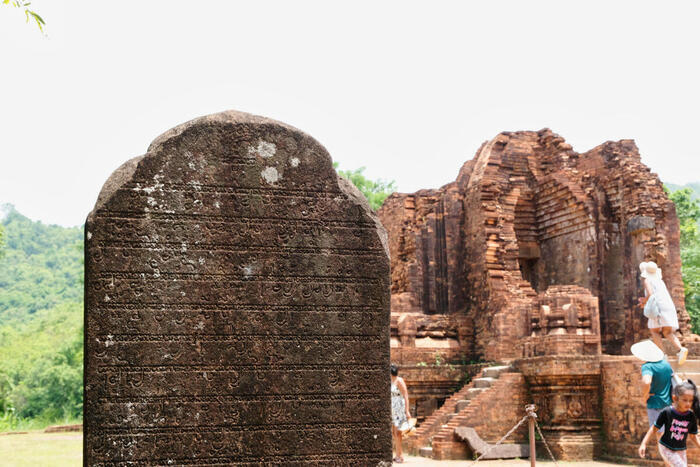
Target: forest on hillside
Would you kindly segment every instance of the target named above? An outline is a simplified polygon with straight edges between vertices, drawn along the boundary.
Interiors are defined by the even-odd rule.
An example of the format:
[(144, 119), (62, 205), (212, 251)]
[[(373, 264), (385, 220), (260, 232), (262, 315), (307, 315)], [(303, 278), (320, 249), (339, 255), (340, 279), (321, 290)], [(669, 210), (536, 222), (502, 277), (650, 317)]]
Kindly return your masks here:
[(10, 207), (2, 223), (2, 244), (0, 254), (0, 431), (20, 427), (45, 425), (51, 423), (80, 419), (82, 415), (83, 305), (83, 229), (49, 226), (30, 220)]
[[(6, 216), (0, 222), (0, 432), (23, 428), (38, 428), (51, 424), (82, 420), (83, 351), (83, 229), (51, 226), (30, 220), (13, 209), (5, 207)], [(683, 277), (686, 287), (686, 308), (690, 314), (694, 332), (700, 333), (700, 208), (691, 188), (686, 188), (669, 193), (675, 203), (681, 226), (681, 254), (683, 262)], [(378, 208), (393, 188), (393, 183), (367, 181), (359, 169), (345, 173), (370, 200), (373, 207)]]

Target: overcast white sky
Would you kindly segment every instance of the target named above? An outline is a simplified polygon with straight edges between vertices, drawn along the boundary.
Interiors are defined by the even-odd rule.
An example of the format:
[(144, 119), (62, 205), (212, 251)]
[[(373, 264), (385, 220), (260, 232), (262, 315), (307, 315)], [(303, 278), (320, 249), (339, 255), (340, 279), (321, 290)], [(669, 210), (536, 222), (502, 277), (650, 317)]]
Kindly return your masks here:
[(700, 104), (700, 2), (590, 1), (586, 2), (536, 1), (492, 2), (324, 1), (123, 1), (115, 2), (34, 0), (32, 6), (46, 19), (46, 38), (15, 9), (0, 7), (0, 204), (8, 202), (30, 218), (68, 226), (82, 224), (106, 178), (125, 160), (144, 153), (149, 143), (164, 130), (201, 115), (232, 108), (273, 118), (298, 127), (322, 142), (343, 170), (365, 166), (368, 177), (395, 180), (400, 191), (435, 188), (454, 180), (461, 165), (473, 156), (482, 142), (505, 130), (536, 130), (549, 126), (581, 153), (607, 140), (635, 138), (645, 162), (667, 182), (682, 183), (700, 180), (700, 146), (697, 142)]

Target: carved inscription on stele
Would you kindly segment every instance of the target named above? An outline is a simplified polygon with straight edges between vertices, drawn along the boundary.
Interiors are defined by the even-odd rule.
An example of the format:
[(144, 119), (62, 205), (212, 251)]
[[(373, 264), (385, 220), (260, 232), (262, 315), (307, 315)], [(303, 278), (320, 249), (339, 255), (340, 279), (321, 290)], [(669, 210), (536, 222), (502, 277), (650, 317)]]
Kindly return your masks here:
[(190, 121), (156, 138), (145, 155), (128, 161), (109, 177), (86, 224), (86, 311), (85, 464), (103, 466), (136, 465), (382, 465), (391, 459), (389, 384), (389, 266), (385, 233), (359, 191), (335, 175), (329, 154), (312, 137), (281, 123), (237, 112), (225, 112)]

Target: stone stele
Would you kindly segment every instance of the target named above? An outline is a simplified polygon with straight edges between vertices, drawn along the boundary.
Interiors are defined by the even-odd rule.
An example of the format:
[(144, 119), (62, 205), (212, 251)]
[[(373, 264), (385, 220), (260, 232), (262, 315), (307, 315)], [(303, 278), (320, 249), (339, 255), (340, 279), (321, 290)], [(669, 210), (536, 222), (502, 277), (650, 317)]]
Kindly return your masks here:
[(198, 118), (168, 131), (153, 142), (144, 156), (133, 158), (116, 170), (105, 184), (86, 223), (85, 376), (85, 465), (383, 465), (391, 460), (389, 365), (389, 264), (386, 234), (359, 191), (335, 173), (329, 153), (315, 139), (283, 123), (233, 111)]

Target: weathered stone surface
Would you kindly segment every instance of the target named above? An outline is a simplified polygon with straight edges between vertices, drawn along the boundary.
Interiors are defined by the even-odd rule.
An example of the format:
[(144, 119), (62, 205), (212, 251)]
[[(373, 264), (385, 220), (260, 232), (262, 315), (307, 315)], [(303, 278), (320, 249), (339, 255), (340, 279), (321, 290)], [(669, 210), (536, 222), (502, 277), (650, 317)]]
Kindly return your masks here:
[(627, 227), (627, 232), (631, 234), (636, 234), (640, 231), (645, 230), (655, 230), (655, 220), (650, 217), (640, 216), (636, 216), (628, 220)]
[[(605, 143), (585, 153), (577, 153), (559, 136), (547, 129), (536, 132), (505, 132), (481, 146), (475, 158), (464, 165), (455, 181), (438, 189), (391, 195), (378, 213), (388, 232), (392, 266), (392, 322), (407, 314), (426, 328), (445, 331), (445, 338), (433, 338), (431, 344), (448, 358), (500, 360), (516, 358), (549, 346), (549, 351), (560, 352), (570, 346), (578, 353), (594, 353), (599, 338), (605, 353), (626, 353), (632, 343), (647, 335), (646, 322), (636, 300), (643, 293), (637, 264), (653, 259), (664, 270), (664, 278), (678, 309), (682, 338), (687, 341), (690, 335), (680, 272), (679, 229), (673, 203), (668, 199), (657, 176), (642, 164), (637, 147), (632, 140)], [(531, 336), (544, 293), (553, 286), (576, 286), (587, 292), (573, 291), (571, 297), (588, 294), (591, 300), (599, 300), (598, 310), (586, 305), (576, 317), (581, 338), (545, 338), (535, 350), (522, 341)], [(406, 362), (420, 359), (427, 346), (417, 347), (421, 328), (417, 323), (415, 340), (403, 338), (402, 329), (392, 326), (392, 358), (399, 355)], [(565, 335), (573, 336), (568, 326), (559, 326)]]
[(466, 399), (462, 399), (457, 402), (455, 408), (455, 413), (458, 413), (466, 408), (471, 402), (470, 400)]
[(45, 433), (68, 432), (79, 432), (83, 430), (83, 424), (75, 424), (73, 425), (60, 425), (50, 426), (44, 429)]
[(522, 373), (527, 381), (530, 394), (535, 405), (542, 431), (556, 458), (560, 460), (590, 460), (600, 455), (602, 446), (600, 432), (602, 415), (600, 408), (601, 384), (600, 355), (575, 355), (571, 356), (558, 355), (519, 359), (513, 363)]
[(312, 138), (280, 122), (235, 112), (227, 112), (197, 119), (170, 130), (152, 143), (147, 153), (124, 164), (108, 179), (86, 224), (86, 308), (85, 465), (157, 465), (178, 464), (373, 465), (391, 460), (389, 421), (389, 270), (385, 234), (360, 192), (335, 174), (327, 151)]
[(530, 336), (520, 341), (523, 348), (522, 355), (526, 357), (545, 355), (599, 355), (601, 351), (598, 304), (598, 299), (590, 294), (588, 290), (579, 286), (554, 286), (548, 288), (544, 293), (538, 294), (538, 307), (530, 313)]
[(474, 454), (485, 460), (494, 459), (525, 458), (529, 458), (529, 444), (503, 444), (496, 446), (491, 445), (481, 439), (474, 429), (470, 427), (461, 426), (454, 429), (456, 436), (465, 441)]

